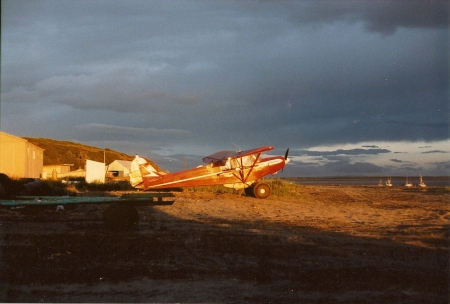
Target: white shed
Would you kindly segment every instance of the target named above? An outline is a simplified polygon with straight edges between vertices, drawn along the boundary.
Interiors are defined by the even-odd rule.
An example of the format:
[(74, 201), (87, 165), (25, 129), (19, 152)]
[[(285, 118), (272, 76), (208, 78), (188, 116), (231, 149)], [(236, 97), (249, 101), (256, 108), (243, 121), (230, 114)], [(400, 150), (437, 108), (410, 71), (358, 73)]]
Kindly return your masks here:
[(130, 172), (131, 165), (131, 161), (119, 160), (114, 160), (108, 167), (108, 176), (113, 177), (128, 177)]
[(86, 160), (86, 171), (85, 178), (86, 182), (91, 183), (95, 183), (93, 182), (100, 183), (105, 183), (105, 164), (101, 162), (98, 162), (90, 160)]

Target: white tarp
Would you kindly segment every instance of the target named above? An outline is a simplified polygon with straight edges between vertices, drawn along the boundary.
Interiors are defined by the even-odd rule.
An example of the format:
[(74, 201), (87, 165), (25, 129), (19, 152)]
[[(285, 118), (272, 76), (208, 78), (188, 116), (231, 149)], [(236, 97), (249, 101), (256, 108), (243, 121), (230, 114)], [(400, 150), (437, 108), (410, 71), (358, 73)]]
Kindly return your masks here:
[(105, 164), (100, 162), (96, 162), (91, 160), (86, 160), (86, 176), (85, 178), (86, 182), (90, 183), (94, 182), (101, 183), (105, 183), (105, 173), (106, 171)]

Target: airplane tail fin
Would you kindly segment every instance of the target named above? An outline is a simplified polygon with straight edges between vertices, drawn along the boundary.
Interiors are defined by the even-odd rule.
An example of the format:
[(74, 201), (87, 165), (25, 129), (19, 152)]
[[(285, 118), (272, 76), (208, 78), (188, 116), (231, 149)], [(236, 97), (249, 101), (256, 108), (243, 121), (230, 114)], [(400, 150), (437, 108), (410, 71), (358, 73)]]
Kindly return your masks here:
[(133, 187), (138, 188), (144, 188), (143, 181), (143, 177), (157, 177), (161, 176), (156, 169), (143, 158), (142, 158), (137, 155), (133, 161), (132, 160), (129, 177), (130, 175), (130, 183)]

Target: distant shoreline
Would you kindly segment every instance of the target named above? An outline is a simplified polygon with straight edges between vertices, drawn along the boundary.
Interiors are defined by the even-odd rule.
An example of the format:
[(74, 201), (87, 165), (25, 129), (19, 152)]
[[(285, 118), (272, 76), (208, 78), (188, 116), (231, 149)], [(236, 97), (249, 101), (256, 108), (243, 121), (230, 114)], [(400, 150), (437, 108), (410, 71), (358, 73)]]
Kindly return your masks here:
[[(349, 185), (372, 186), (378, 186), (381, 179), (381, 183), (384, 187), (387, 179), (390, 178), (393, 186), (403, 186), (406, 181), (406, 176), (340, 176), (335, 176), (333, 177), (283, 177), (283, 179), (294, 182), (298, 184), (311, 185), (315, 184), (320, 185)], [(424, 183), (429, 187), (443, 187), (450, 186), (450, 176), (422, 176)], [(415, 186), (419, 183), (419, 176), (409, 176), (407, 180)]]

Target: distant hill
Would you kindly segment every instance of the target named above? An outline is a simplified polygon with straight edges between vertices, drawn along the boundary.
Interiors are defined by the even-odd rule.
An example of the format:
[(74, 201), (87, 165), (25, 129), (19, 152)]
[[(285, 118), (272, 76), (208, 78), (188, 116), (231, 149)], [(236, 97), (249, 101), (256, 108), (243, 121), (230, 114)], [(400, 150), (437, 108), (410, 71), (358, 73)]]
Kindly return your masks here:
[[(38, 138), (22, 137), (31, 143), (44, 149), (44, 165), (67, 164), (74, 164), (72, 170), (80, 169), (81, 167), (83, 170), (87, 159), (99, 162), (103, 162), (105, 157), (106, 164), (109, 164), (115, 160), (126, 160), (130, 161), (134, 159), (134, 157), (108, 148), (104, 149), (100, 148), (67, 141), (62, 141), (44, 138)], [(160, 168), (150, 160), (147, 159), (158, 171)]]

